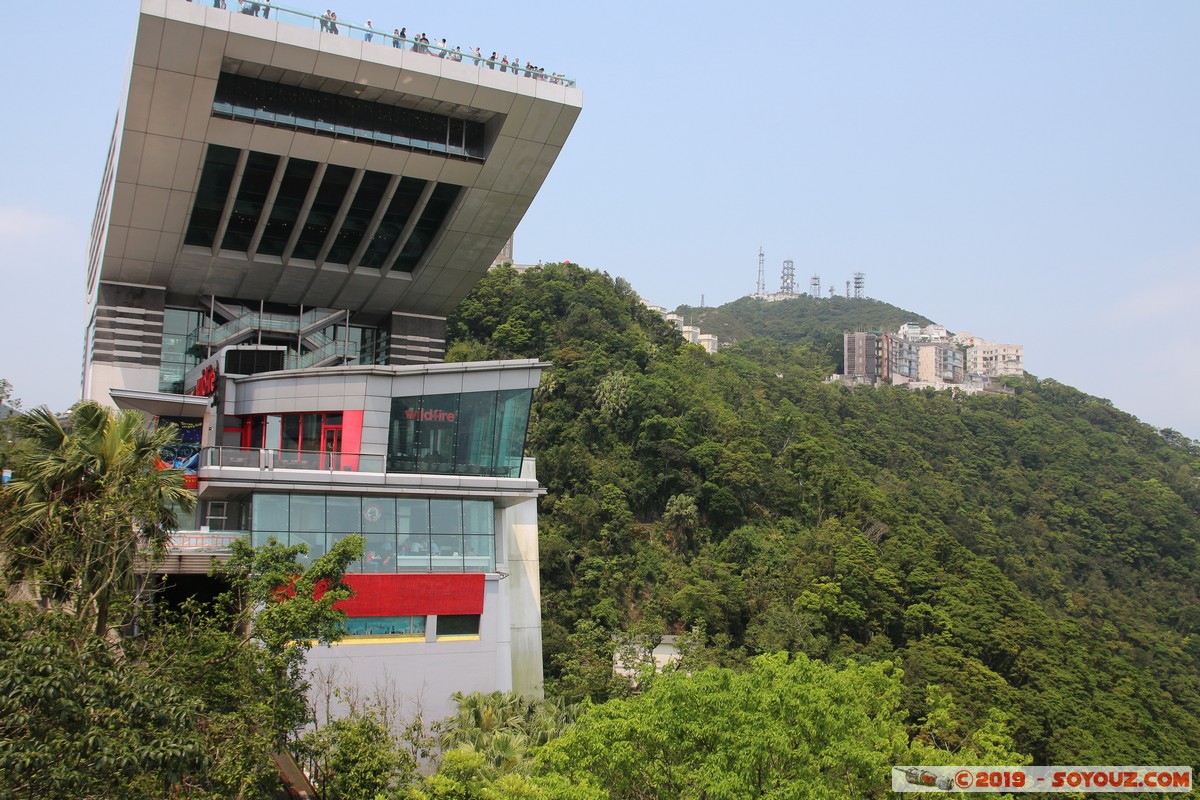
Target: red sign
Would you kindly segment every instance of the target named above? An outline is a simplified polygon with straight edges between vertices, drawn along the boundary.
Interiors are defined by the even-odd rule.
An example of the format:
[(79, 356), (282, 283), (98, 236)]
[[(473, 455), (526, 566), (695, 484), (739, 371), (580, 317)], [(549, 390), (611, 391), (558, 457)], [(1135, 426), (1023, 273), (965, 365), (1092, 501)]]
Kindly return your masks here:
[(218, 373), (212, 365), (208, 365), (203, 370), (190, 394), (194, 396), (212, 396), (216, 390)]
[(418, 409), (406, 409), (404, 413), (406, 419), (411, 420), (429, 421), (454, 423), (458, 417), (456, 413), (438, 409), (428, 409), (420, 408)]

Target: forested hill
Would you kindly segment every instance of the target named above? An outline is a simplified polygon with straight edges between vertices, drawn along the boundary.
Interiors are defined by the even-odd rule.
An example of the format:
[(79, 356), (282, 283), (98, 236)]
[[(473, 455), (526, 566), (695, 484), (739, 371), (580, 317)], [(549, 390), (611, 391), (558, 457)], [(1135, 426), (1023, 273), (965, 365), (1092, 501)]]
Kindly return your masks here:
[(601, 698), (622, 688), (610, 678), (613, 639), (695, 629), (705, 634), (704, 659), (735, 665), (758, 653), (789, 650), (834, 663), (892, 661), (903, 668), (909, 722), (939, 720), (939, 746), (953, 748), (989, 720), (1006, 714), (1017, 748), (1039, 764), (1194, 764), (1200, 749), (1200, 497), (1196, 443), (1160, 433), (1102, 401), (1051, 380), (1015, 382), (1015, 394), (972, 396), (826, 385), (830, 358), (802, 332), (781, 336), (785, 321), (773, 320), (778, 341), (739, 335), (738, 345), (711, 356), (682, 340), (657, 314), (643, 308), (628, 283), (572, 266), (551, 265), (521, 274), (505, 268), (491, 271), (450, 319), (451, 358), (539, 357), (554, 364), (537, 395), (528, 442), (547, 492), (542, 505), (541, 548), (547, 672), (552, 692)]
[(679, 307), (676, 311), (690, 325), (696, 325), (706, 334), (716, 334), (722, 344), (733, 343), (756, 337), (767, 337), (786, 344), (807, 344), (841, 370), (843, 342), (842, 333), (849, 331), (896, 331), (904, 323), (915, 322), (928, 326), (932, 321), (919, 314), (873, 299), (840, 297), (814, 298), (807, 295), (799, 295), (785, 301), (765, 302), (748, 296), (716, 308)]

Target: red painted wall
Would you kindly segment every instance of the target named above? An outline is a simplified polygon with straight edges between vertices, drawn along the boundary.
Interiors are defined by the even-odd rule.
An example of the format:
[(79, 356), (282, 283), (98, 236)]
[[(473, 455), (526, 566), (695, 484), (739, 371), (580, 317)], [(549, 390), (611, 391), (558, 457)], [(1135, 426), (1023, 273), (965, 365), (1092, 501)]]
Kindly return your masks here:
[(344, 581), (354, 589), (356, 597), (338, 603), (336, 607), (346, 612), (349, 617), (429, 615), (434, 614), (460, 615), (482, 614), (484, 597), (484, 574), (347, 574)]
[(351, 471), (357, 471), (359, 467), (357, 455), (361, 453), (362, 443), (362, 433), (364, 412), (360, 410), (344, 410), (343, 414), (341, 447), (343, 455), (341, 460), (342, 468)]

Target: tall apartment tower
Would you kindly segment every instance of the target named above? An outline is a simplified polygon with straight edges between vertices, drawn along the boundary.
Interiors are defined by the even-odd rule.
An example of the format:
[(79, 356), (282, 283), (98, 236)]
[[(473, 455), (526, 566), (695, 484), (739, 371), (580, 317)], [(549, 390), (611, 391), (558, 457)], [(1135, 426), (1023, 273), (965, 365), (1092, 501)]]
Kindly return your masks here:
[(181, 441), (165, 458), (190, 469), (199, 500), (194, 529), (175, 538), (162, 574), (205, 573), (233, 537), (305, 543), (315, 557), (348, 533), (366, 536), (368, 554), (348, 578), (358, 594), (346, 607), (350, 635), (340, 647), (313, 649), (314, 662), (336, 662), (366, 687), (383, 676), (405, 674), (432, 713), (446, 710), (450, 691), (542, 689), (535, 469), (523, 452), (532, 394), (546, 365), (533, 360), (445, 364), (445, 318), (502, 252), (552, 167), (582, 108), (582, 94), (572, 81), (497, 70), (343, 25), (335, 35), (313, 14), (272, 7), (270, 19), (185, 0), (141, 0), (129, 73), (108, 154), (88, 254), (86, 286), (90, 312), (84, 362), (84, 396), (181, 425)]

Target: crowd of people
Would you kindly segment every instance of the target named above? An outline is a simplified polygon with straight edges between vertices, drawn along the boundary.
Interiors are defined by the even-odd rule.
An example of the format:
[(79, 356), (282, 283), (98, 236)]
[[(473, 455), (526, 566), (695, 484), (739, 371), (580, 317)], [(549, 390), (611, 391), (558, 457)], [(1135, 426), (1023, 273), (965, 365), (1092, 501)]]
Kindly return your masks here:
[[(405, 49), (461, 63), (467, 57), (476, 66), (554, 83), (573, 86), (574, 82), (559, 73), (547, 73), (543, 67), (533, 65), (528, 59), (522, 67), (520, 58), (509, 59), (507, 54), (499, 55), (495, 50), (486, 58), (479, 47), (469, 48), (465, 54), (460, 46), (450, 47), (445, 39), (431, 41), (424, 33), (410, 37), (406, 28), (395, 28), (390, 36), (385, 33), (380, 33), (380, 44), (385, 44), (389, 38), (392, 48)], [(271, 0), (235, 0), (243, 14), (270, 19)], [(336, 35), (341, 35), (337, 13), (327, 8), (319, 18), (320, 31)], [(347, 25), (347, 35), (354, 35), (355, 31), (361, 34), (364, 42), (374, 42), (376, 33), (372, 20), (367, 20), (364, 26)], [(213, 7), (227, 9), (227, 0), (213, 0)]]

